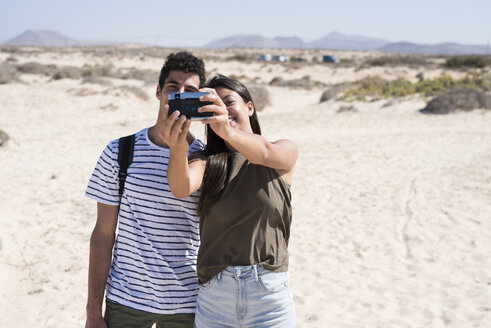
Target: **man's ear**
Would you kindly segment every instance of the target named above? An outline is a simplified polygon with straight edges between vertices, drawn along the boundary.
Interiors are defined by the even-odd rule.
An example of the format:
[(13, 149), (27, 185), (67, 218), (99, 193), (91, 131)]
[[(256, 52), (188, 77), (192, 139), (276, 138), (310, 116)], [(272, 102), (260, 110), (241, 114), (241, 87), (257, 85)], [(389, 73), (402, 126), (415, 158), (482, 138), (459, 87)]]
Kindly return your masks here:
[(253, 114), (255, 109), (254, 107), (254, 103), (253, 105), (252, 101), (249, 101), (247, 104), (248, 110), (248, 114), (250, 118)]
[(160, 86), (161, 85), (157, 84), (156, 93), (156, 98), (159, 100), (161, 100), (162, 91)]

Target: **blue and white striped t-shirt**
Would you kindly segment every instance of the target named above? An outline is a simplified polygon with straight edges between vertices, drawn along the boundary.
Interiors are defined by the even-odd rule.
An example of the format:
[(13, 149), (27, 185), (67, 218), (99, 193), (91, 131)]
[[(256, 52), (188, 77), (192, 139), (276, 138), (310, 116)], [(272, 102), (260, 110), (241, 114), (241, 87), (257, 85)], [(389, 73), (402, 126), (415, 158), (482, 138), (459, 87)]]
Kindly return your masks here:
[[(117, 160), (118, 154), (118, 139), (110, 142), (101, 155), (88, 184), (86, 196), (104, 204), (120, 206), (118, 230), (113, 255), (113, 260), (106, 284), (106, 297), (112, 301), (141, 311), (163, 314), (194, 313), (198, 287), (196, 266), (199, 243), (199, 220), (196, 213), (198, 196), (195, 194), (183, 199), (174, 198), (168, 185), (166, 174), (169, 157), (169, 149), (160, 147), (152, 143), (148, 137), (148, 129), (143, 129), (136, 134), (133, 161), (128, 169), (124, 192), (120, 204), (118, 175), (119, 167)], [(196, 139), (190, 146), (190, 153), (204, 148), (202, 140)]]

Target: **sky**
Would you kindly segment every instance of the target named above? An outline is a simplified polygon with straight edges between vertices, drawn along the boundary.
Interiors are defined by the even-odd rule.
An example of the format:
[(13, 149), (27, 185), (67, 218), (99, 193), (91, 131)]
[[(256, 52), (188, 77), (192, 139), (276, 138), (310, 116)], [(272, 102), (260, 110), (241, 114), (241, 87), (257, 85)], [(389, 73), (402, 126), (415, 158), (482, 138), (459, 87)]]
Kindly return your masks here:
[(401, 1), (397, 0), (340, 0), (336, 1), (318, 0), (277, 1), (259, 0), (234, 1), (194, 0), (169, 1), (145, 0), (135, 1), (93, 0), (77, 1), (43, 0), (0, 0), (0, 44), (27, 30), (53, 30), (74, 39), (96, 42), (134, 42), (160, 46), (179, 47), (201, 46), (212, 40), (240, 34), (254, 34), (268, 37), (285, 36), (297, 36), (307, 42), (321, 38), (334, 31), (348, 35), (360, 35), (385, 39), (392, 42), (401, 41), (430, 44), (445, 42), (486, 45), (491, 42), (491, 0), (424, 0)]

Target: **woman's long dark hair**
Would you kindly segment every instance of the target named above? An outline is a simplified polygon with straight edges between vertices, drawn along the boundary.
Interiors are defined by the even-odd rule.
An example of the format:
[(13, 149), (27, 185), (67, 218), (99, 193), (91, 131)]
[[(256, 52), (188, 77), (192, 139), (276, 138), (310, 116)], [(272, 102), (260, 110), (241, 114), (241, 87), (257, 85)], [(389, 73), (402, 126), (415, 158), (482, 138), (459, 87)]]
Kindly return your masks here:
[[(220, 137), (207, 124), (206, 129), (206, 136), (207, 142), (203, 153), (192, 157), (191, 160), (197, 157), (206, 158), (206, 167), (200, 191), (198, 207), (198, 215), (203, 219), (213, 205), (220, 197), (227, 182), (229, 167), (229, 162), (230, 152), (226, 146), (224, 140)], [(251, 96), (248, 90), (241, 82), (223, 75), (217, 75), (209, 80), (205, 86), (211, 88), (224, 88), (236, 92), (243, 100), (246, 104), (250, 101), (254, 104)], [(261, 135), (261, 131), (256, 112), (254, 106), (254, 112), (249, 118), (253, 133)]]

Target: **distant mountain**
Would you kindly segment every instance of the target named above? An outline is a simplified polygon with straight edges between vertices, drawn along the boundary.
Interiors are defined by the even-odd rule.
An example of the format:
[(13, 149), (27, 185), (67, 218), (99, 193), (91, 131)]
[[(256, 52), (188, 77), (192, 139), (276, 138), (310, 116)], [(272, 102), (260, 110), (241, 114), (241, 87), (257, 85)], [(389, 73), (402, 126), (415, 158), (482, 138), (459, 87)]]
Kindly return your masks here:
[(384, 39), (372, 38), (368, 37), (359, 35), (344, 35), (337, 32), (333, 32), (320, 39), (308, 43), (309, 48), (327, 49), (338, 50), (373, 50), (377, 49), (385, 45), (390, 42)]
[[(425, 44), (421, 44), (406, 42), (390, 42), (386, 40), (377, 38), (373, 38), (360, 35), (346, 35), (336, 32), (332, 32), (321, 38), (308, 43), (295, 36), (270, 38), (259, 35), (237, 35), (211, 41), (203, 46), (206, 48), (289, 48), (304, 49), (308, 48), (338, 50), (375, 50), (385, 52), (415, 54), (442, 54), (449, 55), (476, 54), (481, 55), (489, 53), (490, 49), (484, 45), (466, 45), (455, 43)], [(92, 45), (100, 45), (115, 44), (110, 42), (100, 43), (86, 42), (73, 39), (55, 31), (43, 30), (28, 30), (2, 44), (7, 45), (50, 46), (56, 47)]]
[(258, 35), (237, 35), (211, 41), (203, 46), (206, 48), (232, 48), (236, 47), (267, 48), (314, 48), (340, 50), (374, 50), (388, 43), (389, 42), (385, 40), (356, 35), (351, 36), (343, 35), (337, 32), (333, 32), (318, 40), (308, 43), (297, 37), (282, 37), (268, 38)]
[(214, 40), (204, 45), (205, 48), (245, 48), (243, 47), (252, 48), (305, 48), (305, 42), (301, 39), (297, 37), (281, 37), (269, 38), (258, 35), (236, 35), (220, 39)]
[(297, 37), (276, 37), (272, 40), (274, 40), (277, 48), (295, 48), (299, 49), (302, 48), (306, 48), (307, 44), (301, 39)]
[(84, 45), (86, 43), (79, 41), (75, 40), (67, 37), (66, 36), (54, 31), (44, 30), (27, 30), (19, 35), (3, 43), (3, 44), (8, 45), (19, 45), (36, 46), (59, 47), (80, 45)]
[(283, 37), (267, 38), (260, 35), (237, 35), (212, 41), (203, 46), (206, 48), (238, 48), (243, 47), (252, 48), (308, 48), (338, 50), (373, 50), (385, 52), (415, 54), (452, 54), (456, 55), (469, 54), (486, 54), (490, 51), (489, 47), (482, 45), (466, 45), (455, 43), (443, 43), (431, 45), (405, 42), (390, 42), (386, 40), (377, 38), (373, 38), (360, 35), (344, 35), (337, 32), (333, 32), (321, 38), (308, 43), (297, 37)]
[(246, 47), (261, 48), (272, 48), (275, 40), (258, 35), (236, 35), (211, 41), (202, 47), (209, 48), (242, 48)]
[(378, 49), (379, 51), (388, 52), (398, 53), (417, 54), (442, 54), (453, 55), (474, 54), (483, 55), (488, 53), (488, 47), (483, 45), (464, 45), (456, 43), (443, 43), (431, 45), (423, 44), (418, 44), (406, 42), (395, 42), (393, 43), (389, 43), (383, 46)]

